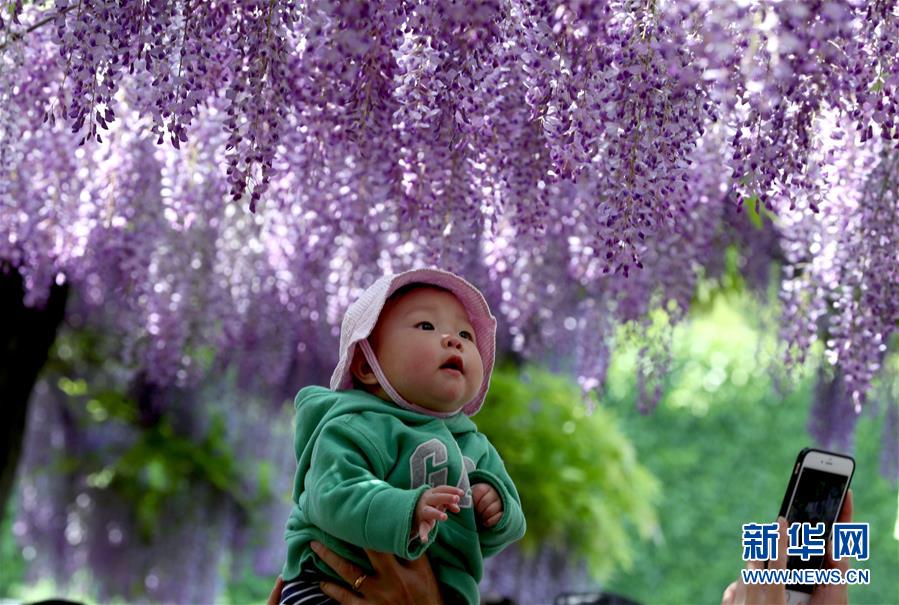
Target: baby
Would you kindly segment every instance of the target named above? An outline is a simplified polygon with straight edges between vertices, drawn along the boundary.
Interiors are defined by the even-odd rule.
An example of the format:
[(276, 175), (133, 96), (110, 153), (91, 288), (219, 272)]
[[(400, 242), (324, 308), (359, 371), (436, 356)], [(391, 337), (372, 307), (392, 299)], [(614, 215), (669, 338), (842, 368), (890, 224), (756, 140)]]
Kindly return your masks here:
[(494, 447), (470, 419), (484, 403), (494, 362), (496, 321), (481, 293), (463, 278), (439, 269), (420, 269), (380, 278), (349, 307), (343, 320), (339, 360), (328, 389), (316, 386), (302, 388), (296, 398), (296, 453), (298, 466), (293, 489), (293, 508), (286, 527), (287, 557), (281, 601), (282, 605), (335, 603), (318, 588), (322, 580), (344, 583), (309, 547), (313, 539), (366, 570), (351, 587), (360, 590), (367, 573), (374, 573), (362, 548), (391, 553), (411, 561), (427, 553), (446, 603), (479, 604), (478, 584), (483, 575), (483, 560), (523, 537), (526, 526), (518, 493)]

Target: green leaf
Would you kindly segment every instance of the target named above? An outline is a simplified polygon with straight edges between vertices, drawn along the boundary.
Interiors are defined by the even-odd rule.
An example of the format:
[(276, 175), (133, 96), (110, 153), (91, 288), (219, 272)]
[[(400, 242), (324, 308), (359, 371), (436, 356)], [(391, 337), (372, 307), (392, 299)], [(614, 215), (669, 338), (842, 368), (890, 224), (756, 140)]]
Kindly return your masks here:
[(98, 422), (102, 422), (108, 419), (114, 419), (129, 423), (134, 423), (137, 419), (136, 404), (132, 399), (115, 390), (105, 390), (93, 394), (91, 399), (87, 402), (87, 408), (93, 419)]
[(743, 207), (746, 211), (747, 216), (754, 227), (759, 230), (763, 228), (763, 220), (760, 212), (756, 210), (756, 206), (759, 202), (759, 196), (755, 194), (744, 201)]
[(59, 379), (58, 384), (59, 389), (70, 397), (74, 397), (84, 395), (87, 393), (88, 387), (85, 380), (81, 379), (72, 380), (64, 376)]
[(148, 462), (145, 467), (145, 475), (150, 489), (158, 491), (167, 491), (170, 485), (169, 477), (166, 466), (166, 462), (163, 460), (156, 459)]
[[(659, 483), (637, 460), (630, 442), (617, 428), (617, 420), (609, 410), (599, 407), (591, 414), (587, 413), (578, 387), (570, 378), (556, 375), (535, 366), (525, 366), (520, 372), (508, 363), (494, 370), (486, 403), (477, 416), (478, 425), (498, 450), (518, 490), (528, 525), (528, 531), (520, 545), (525, 552), (533, 552), (542, 544), (553, 544), (568, 551), (574, 560), (586, 560), (597, 577), (606, 577), (617, 568), (626, 568), (633, 559), (631, 551), (636, 538), (652, 534), (657, 526), (655, 507)], [(629, 533), (621, 527), (622, 519), (633, 529)]]

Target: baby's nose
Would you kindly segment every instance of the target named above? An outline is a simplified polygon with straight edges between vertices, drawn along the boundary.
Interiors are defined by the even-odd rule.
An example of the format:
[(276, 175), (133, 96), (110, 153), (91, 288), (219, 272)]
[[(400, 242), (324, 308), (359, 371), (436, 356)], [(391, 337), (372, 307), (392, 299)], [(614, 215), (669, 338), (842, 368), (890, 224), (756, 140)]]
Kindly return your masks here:
[(448, 345), (457, 348), (461, 346), (461, 339), (458, 337), (451, 334), (444, 335), (444, 342)]

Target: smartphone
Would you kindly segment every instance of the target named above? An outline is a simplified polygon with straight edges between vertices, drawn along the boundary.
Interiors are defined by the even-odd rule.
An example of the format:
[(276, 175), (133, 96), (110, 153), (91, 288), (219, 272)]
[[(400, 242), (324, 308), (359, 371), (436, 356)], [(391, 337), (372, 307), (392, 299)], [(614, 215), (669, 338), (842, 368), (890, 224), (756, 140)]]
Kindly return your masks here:
[[(799, 453), (781, 505), (780, 514), (786, 518), (788, 526), (793, 523), (824, 523), (826, 541), (831, 539), (832, 527), (838, 516), (854, 473), (855, 463), (852, 457), (837, 453), (811, 448), (805, 448)], [(811, 584), (786, 585), (788, 605), (801, 605), (808, 602), (815, 585)], [(798, 556), (790, 556), (787, 563), (787, 569), (820, 569), (825, 561), (823, 556), (812, 557), (805, 561)]]

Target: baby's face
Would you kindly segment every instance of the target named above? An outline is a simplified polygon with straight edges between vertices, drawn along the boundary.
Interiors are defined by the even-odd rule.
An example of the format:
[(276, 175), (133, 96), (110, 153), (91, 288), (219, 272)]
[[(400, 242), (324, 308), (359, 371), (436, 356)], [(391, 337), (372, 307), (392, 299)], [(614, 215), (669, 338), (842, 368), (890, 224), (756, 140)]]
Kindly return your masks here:
[[(475, 340), (475, 332), (462, 305), (452, 293), (429, 288), (415, 289), (384, 307), (370, 339), (373, 350), (386, 377), (400, 395), (407, 401), (437, 412), (456, 412), (474, 397), (482, 385), (484, 368)], [(379, 387), (378, 395), (390, 400)]]

